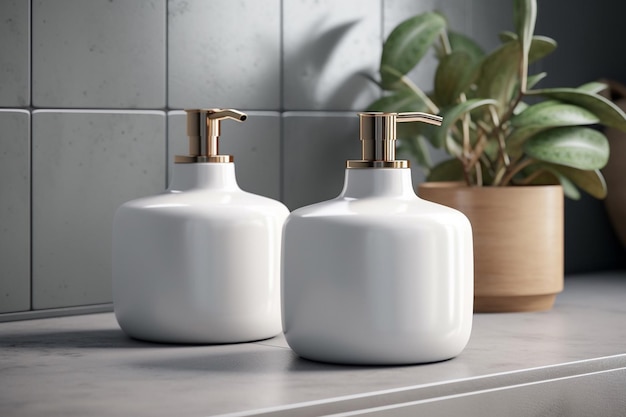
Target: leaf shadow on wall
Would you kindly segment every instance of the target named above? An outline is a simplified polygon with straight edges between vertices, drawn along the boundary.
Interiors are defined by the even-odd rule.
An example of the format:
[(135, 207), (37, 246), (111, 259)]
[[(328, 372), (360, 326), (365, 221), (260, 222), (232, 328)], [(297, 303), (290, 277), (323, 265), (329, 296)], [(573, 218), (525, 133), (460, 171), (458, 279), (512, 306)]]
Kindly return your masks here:
[[(318, 37), (314, 32), (307, 42), (285, 56), (284, 68), (293, 69), (298, 72), (292, 77), (291, 82), (301, 84), (293, 91), (301, 91), (312, 104), (313, 109), (308, 108), (300, 110), (325, 110), (352, 109), (358, 107), (357, 103), (362, 95), (375, 91), (375, 85), (367, 78), (372, 78), (363, 70), (359, 70), (339, 80), (335, 74), (331, 74), (329, 67), (331, 61), (341, 53), (338, 48), (342, 44), (349, 33), (360, 21), (354, 20), (334, 27), (322, 33)], [(325, 18), (321, 18), (312, 27), (317, 28), (322, 27)], [(293, 106), (288, 102), (286, 106), (291, 111)], [(291, 89), (288, 84), (283, 93)], [(286, 96), (284, 101), (289, 101)]]

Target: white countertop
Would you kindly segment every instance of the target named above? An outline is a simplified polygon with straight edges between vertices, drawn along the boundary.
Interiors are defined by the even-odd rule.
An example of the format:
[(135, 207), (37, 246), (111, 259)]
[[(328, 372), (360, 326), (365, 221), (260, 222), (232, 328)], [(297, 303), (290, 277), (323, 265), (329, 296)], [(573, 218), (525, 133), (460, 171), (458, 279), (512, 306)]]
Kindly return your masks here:
[(334, 413), (341, 415), (447, 415), (452, 412), (461, 412), (465, 415), (614, 415), (626, 415), (626, 271), (567, 276), (564, 290), (552, 311), (535, 313), (476, 314), (470, 343), (461, 355), (449, 361), (425, 365), (393, 367), (339, 366), (307, 361), (296, 356), (281, 337), (255, 343), (209, 346), (182, 346), (145, 343), (127, 338), (119, 328), (112, 313), (0, 323), (0, 416), (206, 416), (222, 414), (253, 415), (311, 416)]

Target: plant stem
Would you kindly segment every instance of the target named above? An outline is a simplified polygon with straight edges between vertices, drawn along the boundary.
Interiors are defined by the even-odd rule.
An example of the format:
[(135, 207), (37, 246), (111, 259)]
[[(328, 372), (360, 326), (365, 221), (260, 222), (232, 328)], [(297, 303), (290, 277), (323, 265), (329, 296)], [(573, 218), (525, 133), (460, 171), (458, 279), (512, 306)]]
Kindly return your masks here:
[(495, 109), (493, 106), (489, 106), (489, 109), (492, 120), (495, 127), (494, 131), (498, 141), (497, 140), (500, 157), (505, 167), (509, 168), (508, 167), (510, 164), (510, 160), (509, 156), (506, 151), (506, 146), (499, 118)]
[(506, 168), (504, 167), (499, 167), (495, 176), (494, 175), (493, 185), (496, 186), (500, 185), (502, 179), (506, 172)]
[(538, 169), (530, 175), (525, 178), (521, 181), (518, 183), (522, 185), (527, 185), (529, 184), (535, 179), (545, 172), (547, 171), (540, 169)]
[(446, 55), (448, 55), (452, 53), (451, 46), (447, 34), (448, 33), (444, 30), (440, 32), (440, 40), (444, 51)]
[(476, 182), (477, 186), (483, 186), (482, 167), (479, 161), (475, 164), (476, 178)]
[(493, 185), (498, 185), (505, 186), (511, 181), (516, 174), (528, 166), (535, 162), (531, 157), (520, 162), (519, 164), (508, 167), (510, 168), (506, 174), (498, 184), (495, 184), (495, 180)]
[(516, 107), (520, 103), (524, 96), (524, 95), (520, 89), (517, 94), (515, 99), (510, 106), (506, 113), (501, 117), (500, 122), (500, 126), (504, 125), (512, 116)]
[(467, 185), (467, 186), (471, 186), (472, 184), (471, 178), (469, 174), (469, 172), (465, 165), (465, 162), (463, 158), (458, 158), (460, 159), (462, 164), (463, 164), (463, 173), (465, 181)]
[(507, 176), (505, 182), (503, 178), (507, 172), (512, 166), (516, 166), (515, 164), (511, 165), (510, 157), (506, 151), (506, 143), (502, 127), (512, 116), (516, 107), (521, 101), (524, 95), (523, 91), (520, 88), (517, 92), (515, 98), (511, 103), (505, 114), (501, 118), (497, 119), (497, 113), (495, 113), (496, 119), (492, 119), (495, 127), (492, 133), (496, 134), (498, 138), (499, 155), (502, 157), (498, 159), (503, 163), (504, 166), (497, 164), (496, 173), (493, 182), (493, 186), (506, 185), (517, 171), (512, 174), (510, 178)]
[(472, 157), (467, 164), (467, 171), (471, 170), (475, 164), (479, 161), (480, 157), (483, 155), (484, 149), (488, 142), (486, 138), (485, 132), (481, 130), (481, 133), (478, 139), (477, 144), (472, 153)]
[(527, 88), (528, 66), (528, 56), (526, 53), (522, 52), (522, 58), (520, 61), (520, 93), (525, 95)]
[(470, 143), (469, 117), (469, 114), (465, 114), (462, 120), (462, 126), (463, 148), (463, 153), (464, 157), (469, 158), (471, 148)]
[(430, 111), (437, 114), (441, 111), (436, 104), (416, 85), (405, 75), (401, 75), (400, 79), (403, 83), (417, 95), (422, 99)]
[[(490, 157), (484, 152), (488, 143), (488, 138), (486, 143), (483, 145), (480, 151), (480, 158), (485, 164), (486, 162), (488, 166), (492, 171), (494, 168), (494, 164)], [(478, 120), (476, 123), (477, 127), (476, 129), (482, 129), (483, 133), (488, 136), (487, 132), (491, 129), (491, 126), (482, 120)], [(480, 131), (479, 134), (480, 136)]]

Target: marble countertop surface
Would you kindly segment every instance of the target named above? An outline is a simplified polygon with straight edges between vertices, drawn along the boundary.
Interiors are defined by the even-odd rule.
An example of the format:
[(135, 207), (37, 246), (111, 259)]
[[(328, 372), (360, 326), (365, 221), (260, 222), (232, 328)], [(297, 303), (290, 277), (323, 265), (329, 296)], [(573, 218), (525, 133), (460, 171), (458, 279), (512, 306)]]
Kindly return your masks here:
[[(282, 336), (256, 343), (204, 346), (183, 346), (146, 343), (127, 338), (118, 326), (112, 313), (0, 323), (0, 416), (204, 416), (225, 414), (305, 416), (344, 412), (352, 409), (379, 407), (404, 401), (428, 400), (505, 386), (518, 386), (548, 379), (553, 380), (626, 368), (626, 271), (567, 276), (564, 290), (552, 311), (534, 313), (476, 314), (470, 343), (461, 355), (449, 361), (425, 365), (380, 367), (327, 365), (298, 358), (288, 347)], [(626, 393), (626, 377), (622, 389)]]

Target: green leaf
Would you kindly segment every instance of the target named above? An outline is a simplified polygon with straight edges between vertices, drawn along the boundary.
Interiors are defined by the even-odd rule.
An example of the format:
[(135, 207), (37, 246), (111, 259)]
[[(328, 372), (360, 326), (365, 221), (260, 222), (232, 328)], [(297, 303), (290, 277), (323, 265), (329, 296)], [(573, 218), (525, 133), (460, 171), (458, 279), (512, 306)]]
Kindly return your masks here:
[(581, 195), (578, 189), (571, 180), (566, 177), (562, 175), (557, 175), (559, 182), (563, 189), (565, 196), (573, 200), (579, 200)]
[[(514, 0), (514, 10), (513, 10), (515, 30), (519, 40), (521, 41), (523, 55), (528, 58), (531, 42), (535, 27), (537, 12), (537, 7), (536, 0)], [(527, 60), (524, 64), (527, 64)]]
[(604, 199), (607, 194), (607, 189), (605, 180), (601, 173), (598, 169), (592, 170), (582, 170), (566, 166), (553, 164), (548, 164), (547, 168), (563, 176), (572, 182), (581, 189), (597, 199)]
[(520, 81), (519, 85), (522, 92), (527, 91), (527, 75), (529, 60), (529, 54), (536, 21), (537, 7), (536, 0), (514, 0), (513, 12), (514, 18), (514, 22), (518, 40), (521, 45), (521, 54), (519, 62), (519, 74)]
[(553, 127), (587, 125), (597, 123), (598, 119), (595, 115), (582, 107), (553, 100), (549, 100), (530, 106), (525, 110), (511, 119), (511, 124), (514, 128), (506, 142), (507, 152), (511, 158), (516, 158), (522, 155), (524, 142), (531, 137), (540, 132)]
[(499, 34), (499, 38), (503, 44), (511, 41), (517, 40), (518, 38), (517, 34), (514, 33), (510, 31), (504, 31), (500, 33)]
[(601, 169), (608, 162), (609, 149), (608, 141), (603, 134), (593, 129), (582, 127), (558, 127), (540, 132), (529, 139), (524, 144), (524, 151), (530, 157), (538, 160), (585, 170)]
[(454, 159), (447, 160), (440, 163), (431, 169), (430, 173), (427, 177), (427, 181), (459, 181), (463, 180), (464, 176), (464, 169), (462, 164), (459, 159), (454, 158)]
[(574, 183), (568, 178), (556, 170), (548, 166), (552, 164), (541, 164), (543, 165), (538, 165), (539, 169), (544, 169), (543, 173), (528, 184), (535, 185), (550, 185), (559, 184), (562, 186), (565, 196), (576, 201), (580, 199), (580, 192)]
[(475, 41), (468, 37), (462, 34), (452, 31), (448, 31), (448, 37), (450, 44), (452, 52), (464, 52), (468, 54), (471, 59), (471, 62), (476, 63), (480, 62), (485, 55), (484, 51)]
[(396, 128), (397, 135), (397, 139), (408, 140), (414, 140), (421, 135), (426, 135), (429, 130), (425, 128), (426, 124), (420, 123), (399, 123)]
[(544, 78), (548, 75), (545, 71), (534, 75), (528, 76), (527, 81), (527, 88), (532, 88)]
[(555, 50), (557, 46), (557, 42), (551, 38), (544, 36), (533, 36), (531, 40), (531, 45), (528, 54), (528, 62), (531, 63), (535, 62), (543, 58), (551, 53)]
[(506, 139), (506, 149), (507, 153), (512, 159), (516, 159), (523, 155), (524, 150), (523, 146), (526, 141), (533, 136), (538, 133), (548, 128), (541, 126), (525, 126), (513, 130), (510, 135)]
[(396, 112), (404, 112), (427, 111), (427, 107), (421, 97), (416, 94), (411, 90), (402, 90), (383, 97), (375, 101), (368, 106), (367, 111)]
[[(554, 39), (544, 36), (535, 35), (537, 36), (532, 36), (530, 47), (528, 53), (528, 63), (534, 62), (552, 53), (557, 48), (557, 43)], [(515, 33), (508, 31), (504, 31), (499, 34), (500, 40), (504, 43), (514, 41), (518, 39), (518, 37)]]
[(495, 161), (499, 154), (499, 146), (496, 140), (488, 140), (484, 150), (484, 154), (483, 155), (487, 157), (490, 161)]
[(597, 116), (584, 108), (574, 105), (553, 100), (549, 100), (536, 104), (530, 106), (520, 114), (515, 116), (511, 120), (511, 125), (516, 128), (521, 127), (537, 126), (548, 127), (586, 125), (597, 123), (599, 120)]
[(515, 115), (519, 114), (529, 107), (527, 106), (530, 106), (526, 103), (522, 101), (519, 101), (514, 109), (513, 114)]
[(432, 166), (432, 162), (429, 149), (424, 138), (420, 136), (410, 139), (406, 139), (398, 140), (399, 144), (397, 149), (399, 154), (402, 153), (409, 155), (414, 158), (416, 162), (428, 172)]
[(527, 176), (533, 175), (534, 177), (531, 181), (523, 183), (529, 185), (554, 185), (561, 184), (565, 196), (571, 199), (576, 200), (580, 199), (580, 192), (574, 183), (564, 175), (552, 167), (557, 165), (541, 162), (537, 162), (524, 169), (523, 173)]
[(608, 88), (607, 84), (606, 83), (598, 82), (589, 82), (578, 87), (577, 89), (581, 91), (584, 91), (590, 93), (599, 93), (604, 90)]
[(478, 97), (496, 99), (498, 103), (498, 111), (499, 115), (505, 114), (518, 84), (519, 76), (518, 72), (521, 55), (519, 42), (510, 42), (503, 45), (486, 57), (482, 63), (479, 77), (476, 81)]
[(592, 112), (597, 116), (602, 124), (619, 129), (626, 132), (626, 114), (617, 106), (609, 100), (593, 92), (586, 91), (587, 88), (598, 88), (594, 86), (585, 85), (588, 87), (582, 88), (551, 88), (528, 91), (527, 94), (532, 95), (538, 95), (559, 100), (577, 105), (583, 107)]
[(497, 105), (496, 101), (492, 99), (471, 99), (451, 107), (445, 110), (442, 115), (443, 117), (443, 122), (441, 126), (435, 130), (436, 136), (433, 140), (434, 147), (441, 147), (446, 143), (446, 139), (452, 126), (465, 114), (481, 107), (488, 105)]
[(445, 106), (454, 102), (464, 90), (468, 88), (473, 81), (477, 74), (471, 57), (465, 51), (454, 51), (441, 59), (435, 75), (435, 99), (437, 104)]
[(380, 69), (382, 84), (385, 88), (391, 89), (401, 76), (406, 74), (416, 66), (434, 42), (446, 25), (445, 19), (439, 13), (427, 12), (413, 17), (399, 24), (390, 34), (383, 46)]

